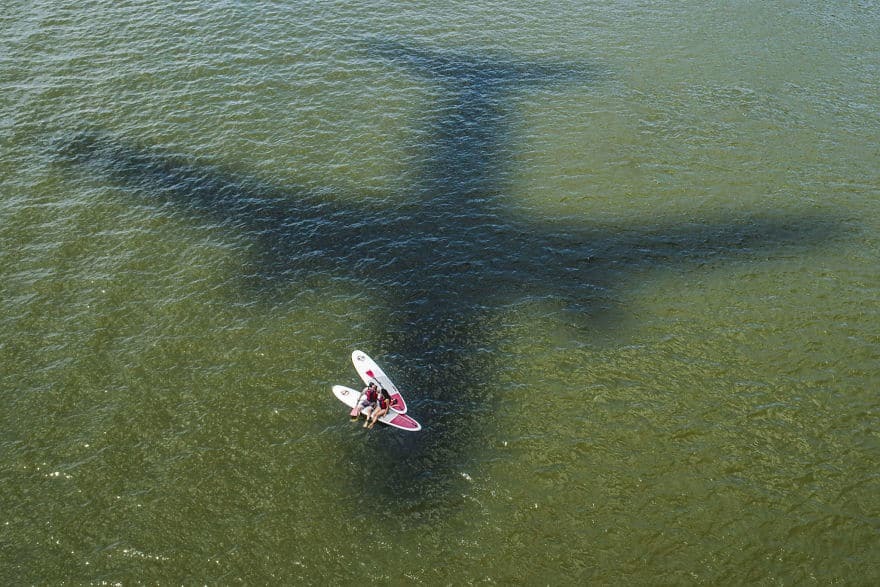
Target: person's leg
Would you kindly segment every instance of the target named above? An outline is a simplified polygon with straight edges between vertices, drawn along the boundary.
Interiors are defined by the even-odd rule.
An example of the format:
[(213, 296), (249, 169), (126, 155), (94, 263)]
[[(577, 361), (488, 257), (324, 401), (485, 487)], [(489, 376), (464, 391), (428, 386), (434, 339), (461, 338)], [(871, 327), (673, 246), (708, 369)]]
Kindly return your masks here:
[(374, 412), (369, 428), (373, 428), (374, 425), (378, 419), (386, 413), (387, 413), (387, 410), (383, 411), (376, 409)]

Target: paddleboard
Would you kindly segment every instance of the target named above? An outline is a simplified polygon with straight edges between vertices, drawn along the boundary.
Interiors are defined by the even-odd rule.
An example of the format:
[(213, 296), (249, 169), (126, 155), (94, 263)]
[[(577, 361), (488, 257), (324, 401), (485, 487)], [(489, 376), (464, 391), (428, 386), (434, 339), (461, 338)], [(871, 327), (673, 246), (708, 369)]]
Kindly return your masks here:
[[(414, 432), (421, 430), (421, 425), (415, 420), (409, 416), (398, 412), (392, 409), (382, 416), (378, 421), (400, 429)], [(361, 392), (342, 385), (335, 385), (331, 387), (335, 396), (354, 411), (357, 410), (356, 404)]]
[(407, 407), (402, 395), (390, 379), (378, 365), (365, 353), (356, 349), (352, 354), (352, 361), (355, 368), (359, 375), (366, 385), (372, 381), (377, 383), (380, 387), (384, 387), (388, 392), (391, 398), (391, 408), (402, 414), (406, 413)]

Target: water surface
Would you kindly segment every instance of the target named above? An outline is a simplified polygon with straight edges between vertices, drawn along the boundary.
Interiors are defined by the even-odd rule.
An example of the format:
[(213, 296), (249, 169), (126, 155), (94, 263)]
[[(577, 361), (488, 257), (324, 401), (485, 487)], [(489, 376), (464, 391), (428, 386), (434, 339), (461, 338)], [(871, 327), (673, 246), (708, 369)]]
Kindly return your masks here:
[[(0, 147), (0, 383), (0, 578), (5, 583), (520, 583), (524, 584), (876, 582), (880, 541), (878, 461), (878, 142), (880, 135), (878, 6), (871, 2), (718, 5), (688, 2), (290, 3), (91, 3), (67, 7), (13, 1), (0, 18)], [(419, 435), (353, 426), (330, 393), (331, 384), (357, 385), (348, 357), (354, 348), (366, 350), (392, 375), (424, 429)]]

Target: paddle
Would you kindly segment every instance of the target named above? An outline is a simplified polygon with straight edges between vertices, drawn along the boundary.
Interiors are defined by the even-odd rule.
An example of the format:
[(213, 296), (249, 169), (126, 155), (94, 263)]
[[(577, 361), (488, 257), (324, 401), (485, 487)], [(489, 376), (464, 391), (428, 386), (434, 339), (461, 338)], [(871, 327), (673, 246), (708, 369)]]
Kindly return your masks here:
[(365, 395), (362, 391), (358, 397), (353, 408), (351, 409), (350, 414), (350, 420), (355, 421), (359, 419), (360, 411), (361, 411), (360, 404), (361, 400)]

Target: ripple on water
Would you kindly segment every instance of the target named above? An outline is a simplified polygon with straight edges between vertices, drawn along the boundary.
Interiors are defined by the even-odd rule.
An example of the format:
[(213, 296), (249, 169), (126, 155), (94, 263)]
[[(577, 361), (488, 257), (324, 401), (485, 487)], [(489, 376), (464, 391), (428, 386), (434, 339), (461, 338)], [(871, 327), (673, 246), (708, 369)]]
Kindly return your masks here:
[[(47, 7), (13, 2), (4, 17), (3, 75), (0, 224), (0, 374), (4, 492), (0, 512), (10, 547), (0, 553), (3, 583), (156, 581), (334, 583), (419, 581), (424, 583), (825, 582), (871, 579), (876, 558), (877, 454), (875, 212), (877, 111), (876, 16), (868, 3), (779, 7), (723, 4), (695, 12), (680, 5), (498, 3), (444, 4), (338, 3), (145, 3)], [(459, 62), (469, 53), (509, 59), (587, 63), (585, 79), (482, 95), (479, 79), (456, 97), (451, 80), (421, 75), (393, 48), (404, 41)], [(364, 347), (395, 375), (425, 431), (419, 436), (353, 427), (328, 392), (331, 383), (357, 384), (346, 356)], [(87, 129), (191, 170), (164, 186), (135, 165), (71, 166), (55, 146)], [(156, 200), (157, 192), (199, 193), (230, 191), (254, 213), (231, 217)], [(350, 545), (372, 544), (400, 554), (391, 566), (361, 557)], [(305, 221), (290, 212), (303, 197), (335, 212)], [(453, 193), (471, 200), (418, 220), (422, 209)], [(824, 235), (807, 216), (840, 215), (839, 234)], [(357, 220), (304, 253), (302, 243), (351, 217)], [(464, 141), (465, 122), (492, 131), (495, 142)], [(471, 177), (489, 148), (497, 160), (491, 172)], [(369, 43), (385, 43), (385, 55), (369, 54)], [(468, 103), (486, 116), (468, 122)]]

